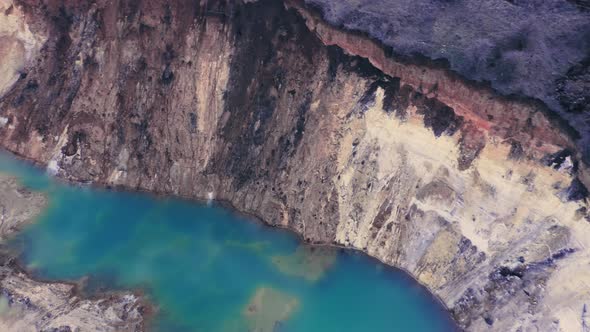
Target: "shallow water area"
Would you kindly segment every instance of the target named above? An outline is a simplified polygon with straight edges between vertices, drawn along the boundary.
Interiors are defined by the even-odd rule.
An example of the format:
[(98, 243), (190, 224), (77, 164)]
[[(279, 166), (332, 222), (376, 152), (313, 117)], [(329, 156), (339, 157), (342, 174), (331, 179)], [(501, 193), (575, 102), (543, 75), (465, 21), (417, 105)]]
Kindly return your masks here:
[(155, 197), (147, 194), (110, 191), (64, 184), (47, 177), (43, 171), (29, 166), (5, 154), (0, 154), (0, 172), (16, 175), (29, 189), (45, 192), (49, 198), (49, 206), (33, 225), (29, 226), (10, 241), (10, 247), (21, 252), (20, 259), (27, 269), (40, 278), (52, 280), (85, 280), (85, 292), (90, 293), (106, 290), (141, 289), (158, 310), (149, 327), (156, 331), (454, 331), (454, 326), (447, 311), (422, 287), (403, 272), (383, 265), (361, 253), (324, 247), (314, 249), (303, 246), (295, 235), (287, 231), (269, 227), (214, 204), (210, 206), (178, 199)]

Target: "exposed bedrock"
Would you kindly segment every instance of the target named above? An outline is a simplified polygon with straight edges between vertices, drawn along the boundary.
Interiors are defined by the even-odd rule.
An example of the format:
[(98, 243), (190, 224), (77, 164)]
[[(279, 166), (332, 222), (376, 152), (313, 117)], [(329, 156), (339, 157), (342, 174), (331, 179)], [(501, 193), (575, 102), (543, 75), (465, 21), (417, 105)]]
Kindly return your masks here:
[(586, 0), (388, 0), (379, 1), (365, 0), (350, 1), (328, 0), (304, 0), (307, 4), (314, 7), (330, 24), (371, 37), (386, 46), (389, 53), (407, 63), (423, 63), (435, 58), (438, 68), (448, 68), (471, 80), (487, 84), (503, 94), (532, 97), (542, 101), (553, 111), (558, 113), (580, 132), (583, 137), (577, 144), (590, 161), (590, 112), (588, 106), (590, 99), (590, 80), (588, 67), (590, 59), (590, 2)]
[(497, 96), (491, 89), (471, 84), (438, 66), (402, 63), (390, 57), (372, 40), (331, 27), (297, 1), (224, 2), (220, 1), (148, 1), (46, 2), (27, 0), (17, 5), (34, 36), (47, 36), (34, 65), (28, 66), (0, 101), (0, 140), (6, 149), (46, 165), (49, 171), (70, 180), (197, 198), (215, 198), (228, 201), (240, 210), (257, 215), (269, 224), (293, 229), (308, 242), (343, 245), (362, 250), (388, 264), (405, 269), (445, 303), (461, 327), (470, 330), (526, 331), (531, 329), (578, 331), (584, 323), (584, 307), (590, 304), (590, 226), (587, 202), (588, 176), (572, 130), (537, 103)]

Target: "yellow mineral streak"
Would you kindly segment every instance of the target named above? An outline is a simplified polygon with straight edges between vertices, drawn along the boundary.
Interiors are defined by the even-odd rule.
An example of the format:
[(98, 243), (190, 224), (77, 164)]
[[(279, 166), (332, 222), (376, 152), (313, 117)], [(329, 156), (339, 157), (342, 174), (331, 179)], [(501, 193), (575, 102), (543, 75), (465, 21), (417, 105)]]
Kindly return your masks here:
[[(540, 307), (548, 313), (546, 319), (558, 319), (563, 331), (572, 331), (581, 325), (581, 309), (590, 292), (590, 223), (583, 218), (576, 218), (576, 212), (585, 202), (564, 202), (556, 195), (572, 181), (571, 175), (528, 160), (514, 161), (507, 158), (510, 148), (507, 143), (489, 141), (471, 168), (466, 171), (457, 171), (458, 135), (435, 138), (431, 130), (424, 127), (421, 117), (414, 115), (404, 122), (382, 111), (383, 90), (378, 89), (374, 107), (370, 108), (364, 116), (355, 118), (348, 123), (338, 156), (339, 178), (335, 180), (339, 193), (340, 219), (336, 236), (337, 242), (363, 250), (384, 261), (407, 270), (451, 306), (472, 283), (450, 285), (449, 281), (456, 272), (468, 274), (462, 260), (454, 261), (461, 236), (466, 238), (490, 259), (496, 257), (505, 258), (522, 255), (529, 261), (539, 261), (564, 247), (559, 238), (550, 239), (546, 229), (552, 226), (562, 226), (570, 231), (566, 246), (577, 250), (564, 259), (556, 261), (557, 265), (546, 286), (546, 296), (541, 299)], [(393, 211), (384, 224), (391, 223), (393, 231), (388, 233), (383, 225), (375, 237), (372, 224), (382, 204), (389, 197), (399, 200), (408, 200), (426, 215), (418, 220), (413, 220), (411, 226), (403, 226), (403, 212)], [(416, 188), (435, 182), (445, 188), (444, 195), (419, 196)], [(371, 187), (360, 193), (354, 189), (360, 183), (371, 182)], [(406, 238), (412, 231), (421, 234), (418, 239)], [(402, 244), (396, 243), (399, 233), (406, 234)], [(449, 223), (442, 227), (438, 219), (430, 216), (441, 217)], [(398, 245), (400, 253), (398, 257), (390, 254)], [(356, 207), (361, 205), (364, 213), (359, 214)], [(485, 278), (488, 272), (478, 271)]]

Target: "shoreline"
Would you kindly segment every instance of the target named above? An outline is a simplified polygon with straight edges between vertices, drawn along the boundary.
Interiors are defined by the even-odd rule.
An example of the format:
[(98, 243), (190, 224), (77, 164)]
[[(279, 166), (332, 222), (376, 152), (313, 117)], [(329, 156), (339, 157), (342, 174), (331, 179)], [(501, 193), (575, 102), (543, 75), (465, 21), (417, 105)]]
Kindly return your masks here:
[[(32, 189), (23, 183), (21, 175), (7, 171), (2, 173), (8, 183), (15, 183), (17, 191), (23, 190), (44, 197), (42, 205), (37, 206), (35, 202), (24, 200), (24, 205), (35, 212), (23, 221), (14, 223), (10, 217), (7, 225), (9, 229), (3, 233), (0, 242), (0, 281), (1, 295), (9, 301), (9, 307), (18, 310), (18, 319), (14, 320), (10, 313), (0, 321), (0, 325), (10, 330), (19, 328), (16, 324), (38, 324), (38, 315), (43, 314), (42, 322), (50, 328), (52, 324), (79, 322), (97, 328), (112, 328), (116, 330), (122, 327), (126, 329), (137, 328), (142, 331), (150, 331), (156, 315), (159, 310), (158, 306), (150, 300), (146, 287), (99, 287), (86, 291), (87, 281), (93, 276), (85, 275), (77, 279), (45, 278), (35, 268), (29, 268), (23, 259), (26, 246), (24, 242), (18, 240), (18, 236), (34, 223), (38, 222), (41, 215), (47, 207), (47, 193), (36, 189)], [(9, 155), (18, 162), (27, 162), (13, 154)], [(57, 177), (50, 181), (61, 181)], [(38, 164), (32, 167), (40, 168)], [(55, 320), (45, 320), (51, 317)]]
[[(134, 188), (130, 188), (122, 186), (110, 186), (95, 182), (83, 183), (64, 178), (58, 175), (46, 175), (52, 179), (56, 180), (66, 185), (70, 185), (114, 192), (142, 194), (155, 199), (176, 199), (191, 203), (205, 205), (209, 202), (226, 209), (231, 213), (243, 219), (247, 222), (253, 222), (268, 228), (287, 232), (294, 237), (301, 245), (322, 248), (332, 248), (336, 250), (342, 250), (357, 254), (363, 255), (372, 261), (381, 265), (392, 272), (398, 273), (400, 272), (406, 277), (410, 279), (426, 293), (432, 299), (439, 304), (444, 311), (448, 314), (449, 319), (455, 326), (457, 332), (461, 330), (450, 309), (439, 296), (434, 293), (431, 289), (417, 280), (413, 275), (403, 268), (388, 264), (364, 251), (360, 249), (336, 243), (310, 242), (305, 239), (302, 235), (295, 230), (286, 226), (270, 224), (261, 217), (252, 211), (243, 211), (235, 207), (230, 201), (221, 199), (215, 199), (211, 200), (199, 197), (193, 197), (173, 194), (169, 194), (162, 192), (155, 192)], [(19, 161), (31, 163), (36, 168), (43, 172), (43, 163), (26, 158), (4, 148), (1, 148), (0, 151), (9, 154)], [(21, 265), (20, 259), (16, 258), (19, 268), (23, 269), (25, 274), (35, 280), (45, 282), (45, 280), (35, 277), (34, 273)], [(61, 281), (52, 281), (55, 283), (64, 283), (79, 286), (76, 282), (65, 280)], [(133, 295), (138, 290), (141, 295), (145, 294), (141, 287), (137, 289), (128, 289)], [(155, 314), (157, 311), (157, 306), (151, 302), (147, 302), (155, 309), (150, 313)], [(151, 320), (156, 315), (151, 315), (147, 320)], [(144, 331), (149, 331), (149, 329), (144, 329)]]
[[(49, 47), (69, 38), (64, 47), (39, 49), (38, 63), (27, 70), (0, 101), (7, 122), (1, 131), (4, 147), (28, 157), (26, 161), (57, 176), (52, 179), (7, 157), (6, 168), (24, 176), (22, 181), (50, 195), (63, 190), (84, 195), (106, 195), (111, 191), (147, 194), (173, 203), (168, 197), (199, 203), (214, 201), (246, 219), (294, 233), (296, 238), (280, 233), (293, 244), (354, 250), (407, 274), (439, 301), (461, 329), (478, 331), (490, 328), (501, 330), (542, 329), (547, 326), (568, 330), (580, 325), (580, 312), (585, 309), (590, 286), (579, 280), (590, 279), (590, 271), (584, 264), (590, 257), (589, 199), (590, 175), (582, 156), (585, 147), (571, 137), (573, 130), (558, 123), (538, 105), (496, 92), (521, 92), (547, 100), (534, 92), (545, 86), (542, 80), (516, 80), (533, 90), (507, 90), (497, 84), (504, 66), (476, 77), (456, 66), (453, 54), (418, 49), (431, 59), (410, 53), (402, 44), (417, 41), (410, 32), (399, 45), (376, 26), (368, 30), (363, 28), (367, 16), (352, 17), (348, 23), (331, 14), (330, 0), (284, 0), (210, 4), (172, 3), (162, 8), (145, 2), (128, 8), (106, 3), (61, 8), (50, 3), (44, 12), (25, 4), (14, 11), (15, 18), (31, 31), (32, 37), (17, 38), (20, 44), (46, 34)], [(374, 23), (391, 21), (389, 9), (377, 3)], [(555, 95), (570, 98), (577, 90), (567, 86)], [(315, 3), (325, 10), (325, 18), (304, 5)], [(88, 289), (101, 289), (104, 283), (91, 277)], [(587, 132), (560, 112), (583, 136)], [(110, 271), (95, 273), (108, 282)], [(471, 33), (458, 29), (458, 37), (469, 37)], [(577, 74), (560, 83), (577, 82)], [(391, 51), (408, 55), (405, 60)]]
[[(18, 253), (15, 252), (4, 243), (0, 243), (0, 260), (4, 259), (8, 262), (6, 266), (10, 267), (14, 272), (21, 273), (31, 280), (44, 284), (56, 285), (61, 284), (72, 286), (72, 297), (77, 297), (83, 300), (95, 300), (107, 299), (113, 296), (120, 296), (128, 294), (132, 294), (138, 298), (142, 308), (142, 315), (144, 323), (151, 322), (158, 310), (157, 306), (147, 299), (147, 291), (141, 287), (106, 290), (98, 290), (89, 294), (84, 291), (84, 281), (92, 276), (86, 275), (77, 280), (67, 279), (52, 279), (44, 278), (37, 273), (32, 269), (27, 268), (26, 265)], [(23, 230), (18, 230), (12, 235), (15, 236)], [(149, 331), (149, 329), (145, 329), (142, 331)], [(148, 326), (151, 324), (143, 324)]]

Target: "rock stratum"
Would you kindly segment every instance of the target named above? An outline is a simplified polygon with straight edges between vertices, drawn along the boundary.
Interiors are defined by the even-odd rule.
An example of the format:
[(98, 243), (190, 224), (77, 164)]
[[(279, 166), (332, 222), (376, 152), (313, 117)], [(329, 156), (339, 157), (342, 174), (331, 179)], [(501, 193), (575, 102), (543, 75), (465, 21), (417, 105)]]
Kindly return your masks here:
[(315, 7), (330, 24), (352, 31), (358, 31), (382, 43), (390, 55), (413, 61), (420, 59), (436, 59), (439, 65), (457, 72), (466, 78), (489, 86), (504, 94), (534, 97), (566, 120), (580, 132), (578, 147), (585, 154), (586, 162), (590, 161), (590, 96), (587, 91), (590, 87), (590, 0), (384, 0), (380, 1), (366, 0), (347, 1), (327, 0), (305, 0), (305, 4)]
[(4, 93), (0, 98), (0, 141), (3, 148), (47, 166), (48, 171), (73, 181), (201, 199), (220, 199), (275, 226), (292, 229), (310, 243), (340, 245), (364, 251), (387, 264), (404, 269), (432, 291), (446, 305), (461, 328), (472, 331), (587, 331), (590, 300), (590, 219), (587, 200), (590, 177), (577, 141), (581, 134), (542, 103), (531, 99), (498, 95), (491, 87), (469, 81), (434, 61), (395, 58), (380, 43), (363, 34), (342, 30), (324, 20), (321, 15), (298, 0), (270, 1), (81, 1), (1, 0), (0, 28), (2, 63)]
[[(104, 294), (90, 298), (79, 293), (77, 285), (58, 282), (44, 282), (33, 279), (17, 265), (14, 253), (1, 246), (0, 251), (0, 330), (8, 332), (33, 332), (38, 331), (53, 332), (91, 331), (134, 332), (143, 330), (147, 306), (141, 298), (129, 292)], [(38, 215), (47, 204), (47, 199), (43, 194), (32, 192), (21, 186), (13, 177), (0, 174), (0, 239), (7, 240)]]

